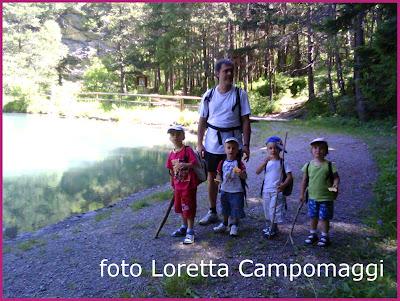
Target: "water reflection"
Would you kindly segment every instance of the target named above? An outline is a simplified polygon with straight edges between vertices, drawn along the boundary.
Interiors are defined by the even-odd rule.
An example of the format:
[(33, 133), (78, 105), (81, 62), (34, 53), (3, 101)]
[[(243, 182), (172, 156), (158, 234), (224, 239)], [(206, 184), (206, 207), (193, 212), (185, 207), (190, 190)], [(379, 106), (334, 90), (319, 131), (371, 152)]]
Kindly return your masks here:
[(134, 192), (168, 181), (168, 174), (164, 166), (168, 150), (166, 147), (148, 148), (120, 148), (114, 151), (105, 160), (94, 162), (88, 162), (81, 166), (68, 169), (64, 172), (45, 172), (33, 175), (22, 175), (3, 179), (3, 221), (5, 228), (11, 229), (17, 227), (18, 232), (31, 231), (52, 223), (59, 221), (73, 214), (97, 209), (108, 205)]

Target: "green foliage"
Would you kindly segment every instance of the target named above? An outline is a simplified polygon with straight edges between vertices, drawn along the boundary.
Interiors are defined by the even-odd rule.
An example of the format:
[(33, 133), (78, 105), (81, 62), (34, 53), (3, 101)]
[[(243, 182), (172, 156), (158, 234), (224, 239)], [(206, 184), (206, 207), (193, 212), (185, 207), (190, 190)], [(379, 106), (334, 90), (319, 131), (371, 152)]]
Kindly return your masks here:
[(305, 79), (306, 78), (293, 78), (292, 84), (289, 87), (290, 90), (293, 97), (297, 96), (305, 87), (306, 89), (307, 83)]
[(31, 239), (29, 240), (19, 244), (18, 247), (20, 250), (25, 251), (31, 250), (33, 248), (37, 246), (42, 246), (46, 245), (46, 242), (42, 240)]
[(307, 101), (305, 105), (305, 106), (307, 113), (307, 117), (318, 116), (327, 116), (329, 115), (328, 104), (328, 99), (326, 95), (318, 97), (317, 97), (312, 100)]
[(135, 202), (130, 205), (131, 208), (134, 212), (149, 206), (151, 205), (146, 201), (144, 200), (140, 200)]
[(126, 291), (122, 291), (121, 293), (120, 291), (118, 298), (133, 298), (132, 294), (130, 292)]
[(278, 108), (276, 102), (270, 102), (268, 97), (261, 96), (259, 93), (255, 92), (249, 92), (249, 101), (251, 109), (253, 115), (263, 115), (275, 112)]
[(130, 205), (131, 208), (134, 212), (146, 207), (147, 207), (156, 202), (158, 202), (168, 200), (172, 198), (173, 192), (170, 190), (167, 191), (155, 193), (140, 200), (136, 201)]
[(382, 150), (382, 144), (374, 144), (375, 154), (379, 169), (380, 170), (378, 180), (374, 186), (375, 200), (371, 207), (372, 214), (368, 218), (369, 225), (378, 230), (382, 236), (387, 237), (395, 238), (397, 234), (397, 179), (396, 175), (397, 171), (397, 164), (396, 160), (397, 156), (397, 150), (396, 145), (386, 145), (385, 150), (385, 155), (383, 156), (381, 152)]
[(97, 213), (95, 217), (95, 221), (98, 222), (102, 221), (103, 220), (107, 219), (111, 217), (111, 211), (104, 211), (106, 212)]
[(198, 298), (199, 296), (197, 292), (195, 291), (193, 287), (203, 283), (206, 279), (200, 276), (195, 277), (191, 277), (185, 273), (182, 277), (175, 276), (164, 279), (163, 285), (165, 292), (168, 297), (185, 298)]
[(360, 51), (364, 65), (362, 70), (363, 76), (361, 84), (364, 95), (368, 100), (367, 107), (370, 117), (375, 118), (382, 118), (388, 115), (395, 116), (396, 112), (397, 80), (396, 42), (397, 28), (397, 22), (395, 6), (387, 6), (390, 8), (384, 11), (386, 18), (386, 22), (382, 22), (382, 26), (378, 28), (375, 39), (371, 46), (364, 46)]
[(101, 60), (96, 57), (94, 57), (89, 68), (85, 72), (83, 76), (83, 90), (90, 92), (111, 92), (115, 91), (118, 81), (118, 75), (114, 72), (108, 70)]
[(12, 112), (25, 113), (27, 112), (28, 104), (26, 100), (27, 99), (17, 99), (19, 100), (12, 101), (5, 104), (3, 108), (3, 112), (8, 113)]

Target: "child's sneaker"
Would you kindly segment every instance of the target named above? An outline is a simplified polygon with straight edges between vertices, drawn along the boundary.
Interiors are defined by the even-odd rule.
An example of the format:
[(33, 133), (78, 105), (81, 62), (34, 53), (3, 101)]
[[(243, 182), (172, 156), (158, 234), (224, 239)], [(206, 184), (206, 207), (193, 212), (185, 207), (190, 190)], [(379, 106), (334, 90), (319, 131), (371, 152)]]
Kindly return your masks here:
[(264, 235), (266, 238), (272, 238), (278, 234), (279, 232), (278, 228), (274, 227), (270, 228), (264, 229), (265, 230)]
[(318, 241), (318, 235), (315, 233), (310, 233), (310, 235), (306, 238), (304, 242), (305, 242), (305, 244), (309, 245), (313, 244)]
[(236, 237), (237, 235), (238, 237), (238, 226), (234, 224), (232, 226), (231, 224), (230, 231), (230, 236)]
[(216, 213), (211, 212), (211, 210), (207, 212), (207, 213), (199, 222), (200, 225), (207, 225), (213, 223), (215, 223), (219, 221), (218, 216)]
[(184, 227), (180, 227), (180, 228), (174, 231), (171, 235), (173, 237), (182, 237), (186, 235), (187, 230), (188, 229)]
[(183, 244), (190, 244), (194, 243), (194, 234), (190, 234), (188, 233), (183, 241)]
[(227, 227), (228, 226), (224, 225), (224, 223), (220, 223), (219, 225), (213, 228), (213, 231), (216, 233), (225, 233), (227, 231)]
[(322, 247), (326, 247), (330, 245), (330, 240), (328, 236), (321, 236), (317, 244), (318, 246)]

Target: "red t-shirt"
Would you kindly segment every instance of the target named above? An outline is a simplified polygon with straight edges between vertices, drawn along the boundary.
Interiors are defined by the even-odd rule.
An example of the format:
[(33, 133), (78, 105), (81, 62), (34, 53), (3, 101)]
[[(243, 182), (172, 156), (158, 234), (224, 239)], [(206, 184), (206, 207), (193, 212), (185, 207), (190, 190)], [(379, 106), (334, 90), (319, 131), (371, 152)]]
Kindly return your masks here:
[(198, 184), (198, 180), (196, 175), (192, 168), (190, 169), (184, 169), (174, 174), (173, 165), (177, 162), (186, 163), (190, 163), (194, 165), (197, 164), (197, 159), (192, 148), (188, 146), (184, 146), (179, 152), (172, 151), (169, 155), (167, 160), (166, 167), (171, 170), (172, 178), (173, 178), (172, 185), (174, 189), (183, 190), (196, 188)]

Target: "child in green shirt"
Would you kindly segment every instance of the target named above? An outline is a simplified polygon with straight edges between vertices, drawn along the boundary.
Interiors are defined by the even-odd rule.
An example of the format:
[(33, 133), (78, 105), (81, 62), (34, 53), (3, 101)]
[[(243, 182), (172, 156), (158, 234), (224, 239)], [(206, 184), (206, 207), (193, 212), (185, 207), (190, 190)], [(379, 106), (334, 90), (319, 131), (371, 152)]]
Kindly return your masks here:
[[(303, 166), (302, 170), (304, 174), (302, 180), (300, 198), (301, 202), (307, 201), (305, 196), (306, 188), (308, 188), (308, 214), (311, 219), (310, 235), (306, 238), (305, 243), (310, 244), (317, 242), (318, 246), (324, 247), (330, 245), (329, 234), (329, 222), (333, 217), (333, 204), (336, 199), (340, 180), (337, 172), (336, 165), (324, 158), (328, 153), (328, 142), (323, 138), (316, 138), (310, 143), (313, 160)], [(318, 240), (317, 230), (318, 222), (321, 226), (321, 236)]]

